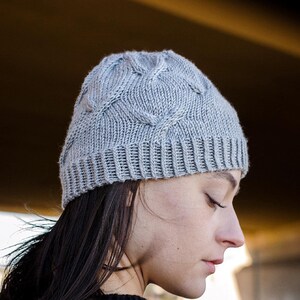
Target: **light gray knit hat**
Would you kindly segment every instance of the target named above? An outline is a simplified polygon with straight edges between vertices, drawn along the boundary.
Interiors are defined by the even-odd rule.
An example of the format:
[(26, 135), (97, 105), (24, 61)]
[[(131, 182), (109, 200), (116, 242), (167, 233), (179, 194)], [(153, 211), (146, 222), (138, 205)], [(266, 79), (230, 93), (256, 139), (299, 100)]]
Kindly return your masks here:
[(244, 178), (247, 173), (249, 165), (248, 160), (247, 140), (244, 134), (235, 110), (207, 77), (192, 62), (171, 50), (153, 52), (141, 51), (129, 51), (109, 55), (103, 58), (98, 65), (93, 68), (84, 80), (80, 93), (75, 103), (73, 114), (59, 160), (60, 178), (62, 186), (62, 207), (78, 196), (99, 186), (119, 181), (155, 178), (168, 178), (190, 174), (221, 170), (240, 169)]

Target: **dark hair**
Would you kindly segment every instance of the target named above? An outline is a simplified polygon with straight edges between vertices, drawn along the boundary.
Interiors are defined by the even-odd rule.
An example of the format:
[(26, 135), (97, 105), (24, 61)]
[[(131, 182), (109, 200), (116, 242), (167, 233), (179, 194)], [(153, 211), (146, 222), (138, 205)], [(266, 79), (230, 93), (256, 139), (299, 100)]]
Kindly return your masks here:
[(45, 232), (24, 243), (16, 250), (12, 252), (14, 256), (5, 270), (5, 276), (0, 294), (0, 300), (15, 299), (40, 299), (45, 300), (56, 299), (86, 299), (93, 296), (103, 294), (101, 287), (114, 271), (123, 270), (117, 266), (123, 254), (131, 231), (134, 200), (140, 184), (140, 180), (134, 181), (128, 180), (98, 187), (81, 195), (70, 202), (66, 207), (57, 221)]

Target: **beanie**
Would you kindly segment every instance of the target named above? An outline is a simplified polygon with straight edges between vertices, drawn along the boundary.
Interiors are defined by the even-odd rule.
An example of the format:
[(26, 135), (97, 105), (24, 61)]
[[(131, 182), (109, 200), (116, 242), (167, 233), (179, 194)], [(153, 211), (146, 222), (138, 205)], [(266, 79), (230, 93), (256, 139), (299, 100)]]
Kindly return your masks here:
[(128, 51), (107, 55), (89, 73), (85, 79), (75, 103), (72, 117), (59, 159), (59, 175), (62, 187), (62, 209), (76, 197), (98, 186), (128, 180), (169, 178), (192, 174), (223, 170), (240, 169), (244, 178), (249, 168), (247, 143), (235, 109), (221, 94), (214, 84), (189, 60), (171, 50), (151, 51)]

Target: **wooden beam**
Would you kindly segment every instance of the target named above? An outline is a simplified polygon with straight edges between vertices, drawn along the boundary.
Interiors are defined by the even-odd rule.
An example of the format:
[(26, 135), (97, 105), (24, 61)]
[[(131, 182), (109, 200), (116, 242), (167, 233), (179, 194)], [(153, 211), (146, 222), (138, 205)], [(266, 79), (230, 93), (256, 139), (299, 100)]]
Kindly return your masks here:
[(267, 10), (263, 7), (257, 4), (241, 1), (193, 0), (130, 0), (138, 3), (152, 7), (191, 21), (249, 40), (258, 44), (264, 45), (295, 56), (300, 57), (299, 23), (271, 9)]

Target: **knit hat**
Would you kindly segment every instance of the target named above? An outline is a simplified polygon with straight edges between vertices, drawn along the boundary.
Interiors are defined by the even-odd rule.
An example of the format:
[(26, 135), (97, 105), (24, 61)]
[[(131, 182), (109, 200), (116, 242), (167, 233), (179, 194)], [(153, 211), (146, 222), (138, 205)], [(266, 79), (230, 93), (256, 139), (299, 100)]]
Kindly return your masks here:
[(85, 79), (75, 104), (73, 114), (59, 160), (59, 168), (62, 187), (62, 207), (78, 196), (98, 186), (128, 180), (168, 178), (212, 171), (238, 169), (242, 170), (242, 179), (248, 173), (248, 161), (247, 142), (235, 110), (208, 78), (192, 62), (171, 50), (150, 52), (144, 51), (127, 51), (106, 56), (89, 73)]

